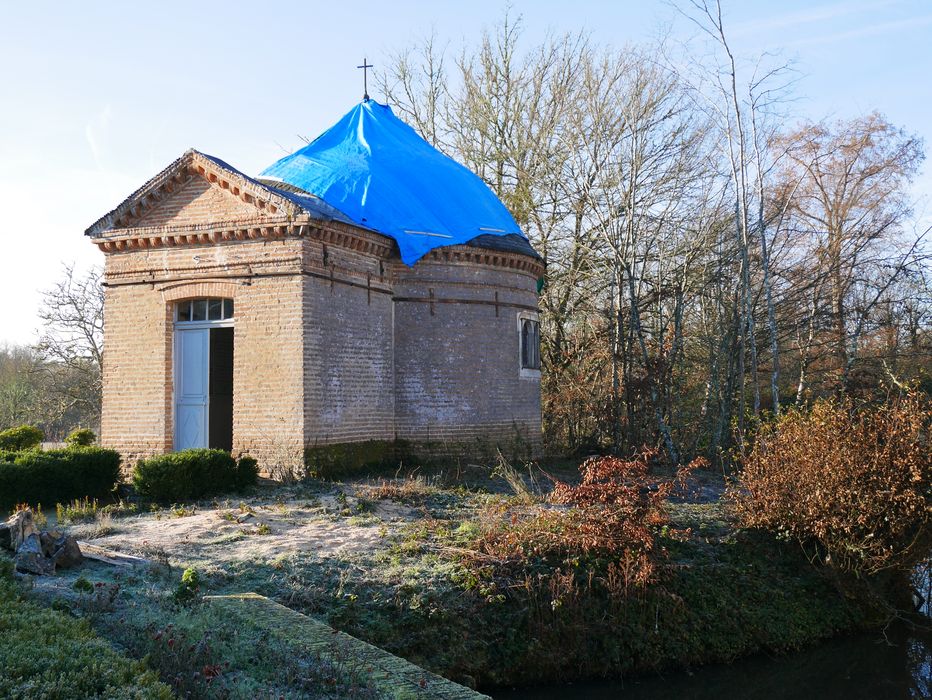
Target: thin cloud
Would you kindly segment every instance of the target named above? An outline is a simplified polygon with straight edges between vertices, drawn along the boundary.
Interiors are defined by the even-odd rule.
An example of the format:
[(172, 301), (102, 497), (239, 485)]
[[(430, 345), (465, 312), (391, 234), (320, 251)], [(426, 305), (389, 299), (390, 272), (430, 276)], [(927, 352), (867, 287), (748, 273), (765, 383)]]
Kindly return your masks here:
[(839, 2), (833, 4), (813, 7), (806, 10), (746, 22), (735, 25), (732, 31), (733, 36), (740, 36), (765, 32), (769, 32), (816, 23), (835, 21), (845, 17), (866, 13), (873, 13), (892, 5), (901, 4), (903, 0), (872, 0), (868, 2)]
[(846, 31), (800, 39), (785, 45), (791, 47), (822, 45), (836, 42), (909, 30), (924, 27), (932, 23), (932, 15), (920, 16), (857, 28)]
[(110, 104), (108, 103), (103, 110), (90, 120), (85, 128), (85, 134), (86, 140), (91, 150), (94, 161), (98, 169), (103, 169), (102, 162), (103, 146), (108, 134), (110, 125), (112, 118), (112, 109)]

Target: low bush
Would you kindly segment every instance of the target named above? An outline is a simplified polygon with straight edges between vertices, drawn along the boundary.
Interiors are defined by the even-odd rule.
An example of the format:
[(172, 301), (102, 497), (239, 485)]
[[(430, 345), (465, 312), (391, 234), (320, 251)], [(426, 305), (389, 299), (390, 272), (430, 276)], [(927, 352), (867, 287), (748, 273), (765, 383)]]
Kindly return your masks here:
[(171, 697), (170, 689), (160, 682), (156, 674), (146, 669), (145, 664), (122, 657), (105, 641), (96, 636), (86, 622), (75, 619), (62, 612), (38, 606), (22, 599), (12, 583), (0, 580), (0, 664), (0, 697), (13, 698), (139, 698), (167, 699)]
[(763, 428), (744, 463), (734, 495), (737, 513), (744, 526), (765, 529), (801, 543), (811, 558), (846, 574), (871, 575), (886, 570), (908, 571), (925, 558), (932, 547), (932, 455), (929, 432), (932, 421), (932, 408), (928, 400), (909, 394), (878, 406), (857, 404), (850, 400), (817, 402), (809, 411), (790, 410), (776, 423)]
[(12, 428), (0, 432), (0, 450), (5, 451), (16, 451), (27, 450), (38, 446), (44, 438), (43, 432), (37, 427), (26, 425)]
[(175, 503), (203, 498), (208, 495), (242, 489), (256, 483), (258, 472), (256, 461), (252, 457), (244, 456), (237, 461), (226, 451), (215, 449), (191, 449), (140, 460), (137, 465), (132, 476), (133, 485), (140, 495), (154, 501)]
[(92, 430), (84, 428), (77, 428), (70, 433), (65, 439), (65, 443), (70, 446), (80, 447), (93, 445), (96, 440), (96, 435)]
[(479, 579), (491, 579), (501, 590), (529, 582), (528, 572), (535, 572), (542, 586), (564, 585), (571, 588), (577, 584), (575, 572), (587, 572), (583, 575), (601, 574), (612, 594), (626, 594), (645, 587), (655, 579), (660, 549), (655, 541), (662, 526), (670, 530), (665, 501), (693, 465), (687, 467), (673, 479), (659, 481), (649, 475), (650, 452), (644, 452), (629, 460), (612, 457), (591, 458), (580, 466), (582, 480), (578, 486), (557, 482), (547, 504), (531, 507), (499, 506), (484, 534), (471, 545), (476, 556), (467, 555), (466, 560)]
[(187, 604), (197, 599), (200, 593), (201, 580), (198, 571), (194, 568), (188, 567), (183, 573), (180, 581), (173, 595), (173, 599), (180, 604)]
[(236, 487), (241, 490), (254, 485), (257, 483), (259, 471), (257, 460), (252, 457), (247, 455), (243, 455), (237, 460), (236, 467), (236, 475), (235, 479)]
[(17, 504), (60, 503), (83, 497), (106, 497), (120, 480), (120, 455), (112, 450), (90, 447), (43, 451), (30, 450), (2, 455), (0, 463), (0, 509), (8, 510)]

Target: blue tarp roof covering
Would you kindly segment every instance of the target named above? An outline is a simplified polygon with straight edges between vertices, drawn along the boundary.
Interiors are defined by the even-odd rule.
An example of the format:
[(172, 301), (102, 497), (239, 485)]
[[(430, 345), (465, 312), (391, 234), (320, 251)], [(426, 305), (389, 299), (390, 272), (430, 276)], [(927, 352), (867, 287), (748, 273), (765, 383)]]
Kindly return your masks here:
[(345, 214), (357, 224), (393, 237), (398, 243), (403, 261), (410, 266), (432, 249), (466, 242), (483, 235), (504, 236), (514, 233), (526, 239), (509, 211), (478, 176), (431, 146), (409, 126), (396, 117), (388, 106), (369, 100), (359, 104), (313, 142), (262, 171), (259, 177), (276, 178), (311, 193)]

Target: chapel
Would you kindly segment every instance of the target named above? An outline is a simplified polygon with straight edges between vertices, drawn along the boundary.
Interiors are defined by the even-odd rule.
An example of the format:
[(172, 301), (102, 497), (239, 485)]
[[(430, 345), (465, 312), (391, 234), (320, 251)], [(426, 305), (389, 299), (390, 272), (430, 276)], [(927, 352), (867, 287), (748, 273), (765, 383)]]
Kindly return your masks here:
[(386, 106), (367, 98), (311, 143), (251, 177), (218, 158), (190, 149), (85, 231), (105, 255), (105, 312), (101, 444), (120, 450), (129, 465), (138, 457), (195, 447), (216, 447), (273, 461), (283, 452), (355, 443), (405, 444), (408, 451), (468, 455), (520, 442), (535, 454), (541, 447), (540, 369), (538, 295), (545, 265), (504, 205), (477, 175), (432, 147)]

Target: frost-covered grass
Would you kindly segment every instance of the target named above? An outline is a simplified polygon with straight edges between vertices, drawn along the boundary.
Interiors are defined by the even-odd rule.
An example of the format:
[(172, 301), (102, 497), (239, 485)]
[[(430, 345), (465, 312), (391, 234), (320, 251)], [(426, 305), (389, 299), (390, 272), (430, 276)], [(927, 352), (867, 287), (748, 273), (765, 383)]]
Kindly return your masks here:
[[(186, 566), (198, 569), (202, 595), (254, 591), (457, 681), (482, 686), (617, 675), (730, 660), (757, 651), (784, 652), (871, 622), (866, 614), (849, 603), (789, 544), (736, 529), (719, 503), (669, 503), (671, 525), (689, 536), (657, 531), (663, 565), (657, 583), (623, 600), (606, 595), (598, 583), (606, 562), (580, 560), (571, 582), (529, 565), (526, 583), (497, 589), (467, 557), (496, 512), (536, 507), (500, 488), (467, 488), (419, 477), (348, 482), (311, 482), (291, 487), (265, 487), (244, 498), (184, 504), (185, 517), (167, 517), (163, 511), (118, 517), (119, 533), (94, 542), (149, 558), (155, 563), (149, 570), (126, 570), (94, 565), (83, 571), (91, 582), (120, 586), (112, 607), (88, 615), (96, 627), (136, 658), (148, 657), (166, 680), (184, 674), (208, 696), (228, 693), (235, 697), (263, 694), (312, 697), (338, 686), (360, 698), (371, 692), (348, 664), (320, 665), (314, 658), (295, 658), (281, 649), (261, 656), (250, 651), (264, 641), (230, 624), (203, 605), (179, 605), (171, 597)], [(39, 592), (49, 600), (63, 599), (78, 614), (87, 614), (69, 587), (76, 573), (64, 573), (53, 582), (42, 582)], [(171, 635), (196, 653), (176, 658), (163, 647)], [(205, 667), (214, 678), (206, 684)]]

